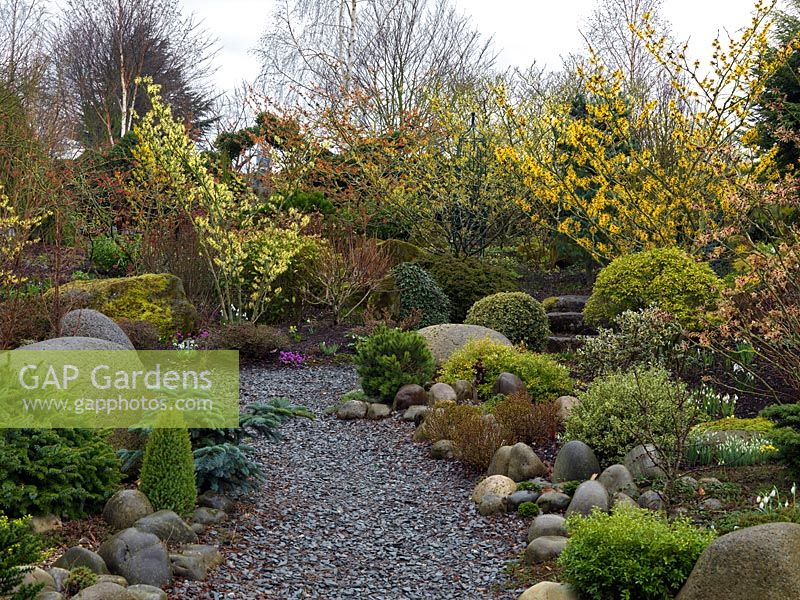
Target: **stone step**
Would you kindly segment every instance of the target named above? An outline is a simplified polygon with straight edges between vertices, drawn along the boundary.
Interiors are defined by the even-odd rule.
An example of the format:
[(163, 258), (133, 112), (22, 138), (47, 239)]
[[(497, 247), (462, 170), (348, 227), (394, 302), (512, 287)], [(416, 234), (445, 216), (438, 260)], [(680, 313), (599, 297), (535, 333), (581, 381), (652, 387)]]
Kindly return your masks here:
[(582, 343), (582, 339), (578, 336), (574, 335), (552, 335), (548, 337), (547, 351), (551, 353), (559, 353), (573, 351), (581, 347)]
[(590, 296), (578, 295), (565, 295), (557, 297), (555, 303), (548, 307), (548, 312), (582, 312)]
[(547, 314), (549, 322), (550, 331), (555, 334), (590, 334), (595, 333), (594, 329), (588, 326), (584, 322), (582, 312), (551, 312)]

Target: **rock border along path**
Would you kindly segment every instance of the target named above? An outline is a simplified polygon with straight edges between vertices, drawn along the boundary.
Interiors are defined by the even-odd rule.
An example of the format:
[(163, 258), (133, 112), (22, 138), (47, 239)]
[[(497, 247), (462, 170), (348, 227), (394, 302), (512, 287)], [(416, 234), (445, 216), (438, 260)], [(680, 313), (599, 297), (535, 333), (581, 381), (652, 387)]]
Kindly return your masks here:
[(381, 421), (341, 421), (324, 411), (358, 383), (353, 368), (324, 366), (282, 370), (248, 369), (242, 371), (242, 397), (248, 403), (283, 395), (314, 410), (317, 420), (294, 420), (281, 429), (286, 439), (278, 444), (258, 443), (258, 460), (263, 464), (268, 480), (243, 513), (235, 516), (220, 540), (227, 561), (204, 582), (178, 582), (172, 590), (175, 598), (232, 599), (355, 598), (359, 599), (448, 600), (515, 599), (522, 589), (508, 589), (503, 566), (521, 552), (520, 540), (525, 540), (526, 522), (513, 515), (480, 517), (470, 499), (476, 476), (457, 462), (430, 460), (426, 446), (412, 442), (413, 425), (393, 419)]

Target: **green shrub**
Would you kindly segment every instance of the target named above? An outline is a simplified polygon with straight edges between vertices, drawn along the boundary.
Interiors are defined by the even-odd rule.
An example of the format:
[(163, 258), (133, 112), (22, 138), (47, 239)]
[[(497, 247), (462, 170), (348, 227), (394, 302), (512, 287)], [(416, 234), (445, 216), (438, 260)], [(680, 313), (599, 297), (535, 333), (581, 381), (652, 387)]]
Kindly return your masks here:
[(101, 510), (105, 502), (115, 491), (121, 478), (119, 461), (113, 449), (104, 436), (94, 431), (77, 429), (7, 429), (0, 432), (0, 511), (14, 518), (28, 514), (52, 514), (73, 518), (79, 518)]
[(625, 373), (615, 373), (598, 378), (579, 397), (580, 401), (572, 410), (565, 424), (565, 436), (569, 439), (581, 440), (594, 450), (601, 462), (618, 462), (633, 447), (642, 443), (653, 443), (659, 448), (671, 448), (675, 446), (677, 431), (690, 427), (699, 416), (693, 404), (686, 401), (687, 390), (683, 383), (672, 381), (668, 373), (662, 369), (655, 368), (650, 370), (638, 369)]
[(430, 273), (450, 300), (451, 306), (450, 314), (452, 321), (458, 323), (463, 322), (471, 306), (480, 299), (502, 291), (518, 291), (519, 287), (516, 277), (504, 267), (474, 258), (457, 258), (448, 255), (444, 256), (430, 256), (418, 259), (416, 262)]
[(80, 591), (97, 583), (98, 577), (90, 568), (82, 566), (81, 567), (77, 567), (70, 571), (65, 583), (67, 594), (74, 595), (80, 592)]
[(592, 294), (585, 308), (584, 317), (589, 324), (609, 321), (626, 310), (639, 310), (654, 305), (674, 316), (684, 327), (694, 330), (700, 329), (707, 314), (715, 309), (721, 288), (721, 283), (708, 264), (697, 262), (684, 252), (673, 247), (646, 251), (617, 258), (599, 272)]
[(479, 395), (483, 398), (489, 398), (492, 394), (493, 383), (502, 372), (509, 372), (515, 374), (523, 380), (533, 401), (538, 402), (552, 400), (571, 391), (572, 385), (568, 370), (547, 356), (528, 352), (523, 352), (515, 348), (494, 342), (488, 339), (470, 341), (462, 348), (453, 353), (447, 361), (442, 365), (440, 379), (451, 384), (458, 380), (472, 381), (476, 377), (475, 366), (479, 359), (483, 365), (484, 377), (477, 387)]
[(661, 600), (673, 598), (688, 577), (701, 553), (716, 536), (713, 532), (695, 527), (688, 519), (679, 518), (669, 522), (665, 516), (651, 510), (620, 506), (609, 515), (596, 509), (589, 517), (573, 516), (566, 520), (570, 538), (558, 561), (564, 570), (564, 580), (573, 585), (582, 598), (597, 600), (621, 599), (632, 600)]
[(92, 240), (90, 259), (94, 267), (98, 270), (104, 273), (118, 275), (126, 273), (131, 263), (132, 253), (135, 252), (135, 245), (125, 243), (122, 238), (106, 237), (100, 237)]
[(683, 331), (681, 325), (669, 314), (655, 307), (651, 307), (638, 311), (625, 311), (612, 319), (612, 329), (601, 328), (596, 337), (586, 337), (581, 348), (577, 351), (578, 371), (589, 380), (602, 375), (617, 371), (624, 371), (638, 365), (647, 366), (661, 366), (674, 373), (681, 371), (686, 358), (686, 351), (683, 345)]
[(466, 316), (465, 323), (487, 327), (503, 334), (514, 344), (524, 343), (530, 350), (542, 350), (546, 346), (549, 333), (549, 322), (543, 306), (531, 296), (523, 292), (499, 292), (478, 301), (471, 307)]
[(195, 479), (195, 468), (189, 432), (185, 429), (177, 428), (157, 428), (152, 431), (146, 444), (140, 477), (140, 489), (149, 499), (155, 510), (171, 510), (180, 515), (185, 515), (191, 512), (195, 505), (197, 494)]
[(571, 496), (573, 495), (582, 482), (576, 480), (572, 480), (557, 484), (558, 486), (564, 494)]
[(729, 533), (735, 530), (769, 523), (780, 522), (788, 522), (800, 524), (800, 508), (795, 506), (790, 506), (778, 508), (777, 510), (763, 511), (758, 510), (726, 512), (718, 518), (714, 520), (714, 529), (721, 535)]
[(378, 398), (386, 402), (391, 402), (399, 388), (407, 384), (423, 384), (432, 378), (435, 370), (435, 362), (424, 338), (415, 332), (406, 332), (381, 326), (370, 336), (358, 342), (354, 361), (364, 392), (369, 396)]
[(420, 314), (419, 328), (450, 322), (450, 301), (430, 274), (418, 265), (411, 263), (403, 263), (394, 267), (391, 271), (399, 297), (400, 313), (399, 318), (404, 319), (416, 311)]
[(539, 505), (534, 502), (524, 502), (519, 505), (517, 510), (518, 514), (522, 517), (528, 518), (537, 516), (540, 511)]
[(729, 417), (717, 420), (698, 423), (693, 429), (699, 432), (714, 431), (731, 431), (735, 430), (740, 431), (758, 432), (763, 433), (770, 432), (775, 428), (775, 424), (771, 421), (763, 417), (747, 418)]
[(27, 565), (35, 564), (41, 560), (42, 546), (41, 539), (32, 532), (30, 524), (30, 517), (10, 520), (6, 515), (0, 515), (0, 573), (0, 596), (5, 597), (10, 594), (10, 600), (32, 600), (37, 597), (43, 585), (25, 585), (12, 594), (12, 590), (20, 585), (26, 573), (32, 568)]
[(770, 431), (770, 438), (779, 450), (779, 458), (797, 474), (800, 474), (800, 404), (771, 405), (760, 412), (760, 416), (767, 419), (775, 424), (775, 429)]

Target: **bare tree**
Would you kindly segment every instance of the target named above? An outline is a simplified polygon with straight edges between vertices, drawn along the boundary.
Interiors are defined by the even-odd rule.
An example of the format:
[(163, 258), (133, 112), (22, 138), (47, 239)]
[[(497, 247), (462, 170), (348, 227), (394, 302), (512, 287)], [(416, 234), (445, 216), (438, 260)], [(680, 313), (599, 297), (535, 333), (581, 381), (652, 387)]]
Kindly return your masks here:
[(147, 111), (146, 101), (137, 82), (138, 78), (147, 75), (162, 86), (162, 94), (176, 113), (195, 125), (202, 125), (204, 115), (210, 110), (213, 99), (208, 85), (215, 43), (193, 18), (183, 16), (176, 0), (69, 0), (61, 17), (54, 50), (59, 74), (68, 89), (68, 99), (78, 126), (77, 136), (83, 144), (92, 147), (104, 144), (112, 145), (130, 131), (134, 113)]
[(21, 81), (26, 82), (39, 80), (46, 66), (46, 37), (48, 24), (44, 3), (40, 0), (0, 0), (0, 78), (7, 86), (16, 87)]
[(274, 25), (262, 38), (258, 53), (263, 62), (261, 81), (266, 88), (278, 91), (285, 97), (300, 95), (315, 109), (334, 105), (345, 97), (350, 101), (356, 100), (359, 108), (351, 111), (355, 117), (378, 132), (397, 128), (410, 111), (424, 111), (431, 90), (473, 80), (491, 70), (495, 57), (491, 48), (491, 40), (485, 40), (472, 25), (470, 19), (457, 11), (449, 0), (327, 0), (315, 3), (304, 0), (281, 0), (282, 4), (276, 12)]

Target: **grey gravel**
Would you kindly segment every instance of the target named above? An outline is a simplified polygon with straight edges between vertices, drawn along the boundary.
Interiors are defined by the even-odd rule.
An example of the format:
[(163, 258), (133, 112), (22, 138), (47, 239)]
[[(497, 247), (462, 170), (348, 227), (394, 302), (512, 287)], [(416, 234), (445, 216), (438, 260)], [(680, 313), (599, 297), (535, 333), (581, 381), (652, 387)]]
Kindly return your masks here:
[(431, 460), (426, 445), (411, 442), (414, 426), (399, 419), (342, 421), (324, 411), (358, 383), (352, 367), (329, 366), (274, 370), (249, 368), (242, 371), (242, 397), (248, 403), (285, 395), (315, 411), (316, 421), (294, 420), (283, 427), (284, 440), (280, 444), (255, 443), (268, 478), (265, 484), (225, 525), (221, 533), (212, 531), (202, 543), (218, 543), (226, 562), (210, 573), (206, 582), (177, 581), (172, 588), (170, 598), (236, 599), (278, 599), (335, 598), (417, 600), (516, 599), (522, 590), (502, 575), (505, 565), (524, 551), (525, 521), (509, 514), (480, 517), (470, 497), (478, 475), (457, 462)]

